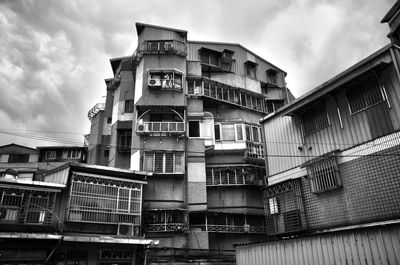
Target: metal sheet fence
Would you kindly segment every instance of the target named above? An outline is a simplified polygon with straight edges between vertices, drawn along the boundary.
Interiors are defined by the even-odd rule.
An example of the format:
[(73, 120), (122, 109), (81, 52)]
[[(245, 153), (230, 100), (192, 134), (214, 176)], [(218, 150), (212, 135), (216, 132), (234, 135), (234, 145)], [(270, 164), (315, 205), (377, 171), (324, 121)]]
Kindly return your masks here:
[(351, 230), (322, 234), (292, 239), (237, 246), (236, 249), (236, 259), (237, 265), (290, 265), (294, 264), (299, 265), (303, 264), (316, 265), (328, 264), (343, 265), (361, 264), (366, 265), (389, 265), (400, 264), (400, 224), (383, 226), (359, 230)]

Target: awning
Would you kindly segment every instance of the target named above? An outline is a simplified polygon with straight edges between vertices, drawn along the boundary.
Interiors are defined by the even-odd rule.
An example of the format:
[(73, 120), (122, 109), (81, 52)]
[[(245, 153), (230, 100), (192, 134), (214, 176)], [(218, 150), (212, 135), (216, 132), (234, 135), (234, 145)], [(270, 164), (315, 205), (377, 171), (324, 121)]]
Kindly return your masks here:
[(120, 236), (104, 235), (65, 235), (63, 239), (64, 241), (69, 242), (77, 242), (98, 243), (119, 244), (126, 244), (147, 245), (154, 244), (156, 245), (160, 242), (157, 240), (146, 239), (140, 238), (124, 237)]
[(57, 240), (61, 239), (62, 236), (58, 234), (54, 234), (36, 233), (28, 233), (10, 232), (0, 232), (0, 238), (3, 239), (28, 239), (53, 240)]

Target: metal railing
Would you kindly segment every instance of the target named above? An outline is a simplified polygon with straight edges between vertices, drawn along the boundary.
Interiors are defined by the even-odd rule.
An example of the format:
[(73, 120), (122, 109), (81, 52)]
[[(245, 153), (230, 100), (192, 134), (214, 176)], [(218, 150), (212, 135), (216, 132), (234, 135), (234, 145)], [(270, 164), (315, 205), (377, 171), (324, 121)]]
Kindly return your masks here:
[(191, 225), (190, 228), (192, 229), (199, 228), (203, 231), (210, 232), (233, 233), (266, 233), (266, 230), (264, 226), (244, 225), (217, 225), (209, 224), (207, 225)]
[(145, 40), (140, 44), (139, 44), (136, 50), (133, 55), (133, 59), (134, 63), (139, 63), (144, 54), (175, 54), (181, 56), (187, 56), (187, 46), (185, 43), (175, 40), (152, 41)]
[(176, 133), (180, 134), (185, 132), (185, 123), (183, 122), (145, 122), (138, 124), (136, 126), (136, 132), (139, 133), (145, 134), (146, 133)]
[(146, 224), (143, 226), (143, 230), (146, 232), (180, 232), (187, 231), (187, 225), (184, 223), (160, 223), (158, 224)]
[(250, 158), (264, 159), (264, 147), (262, 143), (256, 143), (247, 141), (246, 144), (246, 156)]

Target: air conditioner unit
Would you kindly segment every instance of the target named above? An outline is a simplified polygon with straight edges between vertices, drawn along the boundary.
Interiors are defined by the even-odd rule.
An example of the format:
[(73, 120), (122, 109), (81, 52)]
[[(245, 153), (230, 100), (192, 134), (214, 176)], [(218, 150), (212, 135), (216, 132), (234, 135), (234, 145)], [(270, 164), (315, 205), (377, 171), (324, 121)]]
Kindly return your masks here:
[(0, 221), (17, 221), (18, 217), (18, 213), (19, 211), (20, 210), (16, 209), (0, 208)]
[(131, 237), (137, 235), (139, 235), (139, 230), (137, 229), (135, 229), (135, 225), (134, 224), (126, 223), (120, 223), (119, 222), (118, 227), (117, 235), (123, 236), (127, 236)]
[(143, 124), (138, 124), (137, 127), (137, 131), (140, 132), (144, 132), (145, 130), (145, 125)]
[(148, 85), (153, 87), (157, 87), (161, 86), (161, 81), (160, 79), (156, 79), (152, 78), (154, 79), (149, 79), (148, 84)]

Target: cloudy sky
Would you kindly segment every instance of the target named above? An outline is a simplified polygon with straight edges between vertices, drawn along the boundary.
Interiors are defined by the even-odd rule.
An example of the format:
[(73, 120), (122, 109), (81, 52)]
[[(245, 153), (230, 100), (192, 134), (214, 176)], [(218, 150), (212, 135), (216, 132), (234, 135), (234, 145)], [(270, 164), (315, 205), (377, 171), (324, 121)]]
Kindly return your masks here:
[(88, 110), (98, 102), (103, 102), (106, 92), (104, 79), (113, 76), (108, 59), (132, 54), (137, 45), (135, 22), (160, 25), (187, 30), (189, 40), (218, 41), (239, 43), (287, 72), (287, 83), (294, 95), (298, 97), (382, 47), (390, 41), (385, 37), (389, 30), (387, 24), (380, 24), (381, 19), (393, 4), (395, 0), (246, 0), (217, 0), (193, 1), (185, 0), (141, 1), (115, 0), (111, 1), (89, 0), (82, 1), (74, 0), (0, 0), (0, 146), (12, 142), (30, 146), (82, 144), (84, 134), (89, 132), (90, 123), (86, 116)]

